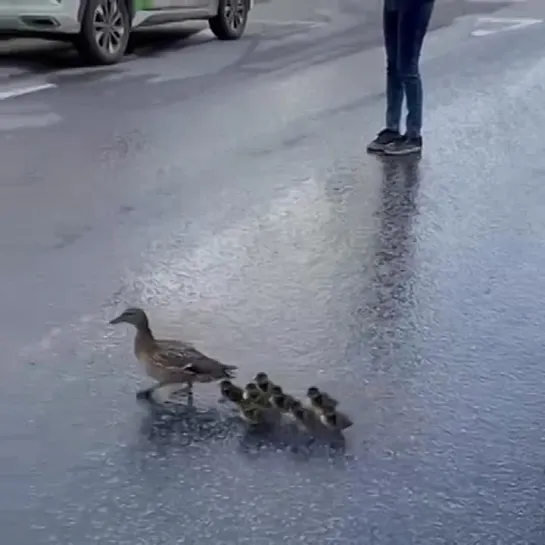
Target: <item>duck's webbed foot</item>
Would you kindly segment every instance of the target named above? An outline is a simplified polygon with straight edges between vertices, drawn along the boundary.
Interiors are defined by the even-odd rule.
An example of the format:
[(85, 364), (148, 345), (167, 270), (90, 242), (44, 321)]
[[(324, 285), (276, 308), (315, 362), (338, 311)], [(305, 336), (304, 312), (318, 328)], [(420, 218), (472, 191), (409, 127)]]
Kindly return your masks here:
[(193, 405), (194, 398), (193, 393), (193, 387), (192, 383), (189, 383), (186, 388), (187, 400), (188, 405), (191, 406)]
[(179, 383), (163, 382), (137, 392), (136, 395), (137, 400), (142, 400), (160, 402), (172, 402), (173, 399), (181, 395), (192, 395), (191, 389), (191, 385)]
[(167, 397), (172, 400), (173, 399), (180, 399), (184, 394), (187, 398), (187, 402), (189, 406), (193, 404), (193, 385), (190, 383), (180, 384), (182, 383), (169, 383), (162, 386), (167, 393)]

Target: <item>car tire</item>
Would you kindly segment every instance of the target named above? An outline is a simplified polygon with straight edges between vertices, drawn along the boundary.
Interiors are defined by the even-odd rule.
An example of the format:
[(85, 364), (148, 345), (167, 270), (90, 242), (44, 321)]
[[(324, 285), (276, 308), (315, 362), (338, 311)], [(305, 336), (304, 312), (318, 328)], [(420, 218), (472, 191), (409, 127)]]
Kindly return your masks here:
[(218, 13), (214, 17), (209, 20), (209, 26), (214, 35), (221, 40), (238, 40), (243, 34), (247, 23), (249, 11), (249, 0), (219, 0)]
[[(81, 55), (87, 62), (97, 65), (106, 65), (118, 63), (123, 57), (127, 49), (131, 27), (131, 20), (127, 0), (88, 0), (83, 15), (80, 32), (76, 44)], [(104, 29), (101, 34), (101, 28)]]

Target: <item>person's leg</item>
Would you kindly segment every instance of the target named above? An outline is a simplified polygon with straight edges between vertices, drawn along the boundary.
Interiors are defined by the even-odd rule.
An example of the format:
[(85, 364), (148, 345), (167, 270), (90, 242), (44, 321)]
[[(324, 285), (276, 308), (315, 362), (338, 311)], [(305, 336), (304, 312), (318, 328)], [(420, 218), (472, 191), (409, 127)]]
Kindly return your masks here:
[(399, 132), (401, 118), (404, 90), (400, 70), (400, 21), (401, 19), (399, 11), (390, 11), (385, 8), (383, 15), (383, 29), (386, 57), (386, 97), (387, 101), (386, 118), (386, 128), (394, 132)]
[(368, 146), (368, 151), (373, 152), (381, 152), (387, 145), (400, 138), (399, 127), (400, 125), (404, 91), (401, 77), (399, 69), (399, 46), (400, 12), (389, 10), (385, 7), (383, 11), (383, 30), (386, 58), (386, 97), (387, 101), (386, 116), (386, 126)]
[(405, 11), (401, 14), (400, 29), (400, 54), (399, 59), (400, 72), (406, 99), (407, 106), (406, 131), (405, 138), (389, 146), (388, 153), (403, 154), (419, 152), (422, 147), (422, 139), (421, 132), (422, 126), (423, 94), (421, 78), (419, 68), (419, 63), (422, 47), (433, 9), (434, 2), (425, 2), (417, 8)]
[(407, 135), (411, 137), (417, 137), (421, 136), (422, 123), (423, 95), (419, 64), (422, 47), (433, 9), (434, 2), (424, 2), (420, 8), (403, 14), (400, 25), (401, 50), (400, 61), (400, 70), (407, 102), (408, 113), (406, 122), (407, 126)]

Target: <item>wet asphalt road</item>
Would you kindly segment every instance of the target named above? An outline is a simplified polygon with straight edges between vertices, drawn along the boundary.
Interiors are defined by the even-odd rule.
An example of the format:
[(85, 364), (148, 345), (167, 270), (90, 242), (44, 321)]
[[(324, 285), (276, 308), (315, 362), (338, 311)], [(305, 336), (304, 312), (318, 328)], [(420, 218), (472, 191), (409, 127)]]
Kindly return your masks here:
[[(545, 479), (543, 334), (545, 161), (543, 151), (545, 71), (543, 26), (478, 38), (469, 37), (474, 19), (452, 19), (430, 36), (424, 64), (427, 98), (425, 155), (422, 161), (381, 161), (364, 154), (365, 143), (382, 124), (383, 58), (368, 21), (341, 33), (342, 20), (316, 27), (255, 22), (246, 41), (227, 46), (195, 36), (184, 66), (177, 51), (134, 61), (113, 70), (59, 72), (44, 77), (58, 87), (0, 103), (0, 254), (1, 345), (0, 450), (0, 527), (9, 545), (76, 544), (183, 544), (484, 545), (541, 545), (545, 540), (543, 484)], [(297, 395), (313, 382), (336, 393), (357, 424), (347, 433), (347, 454), (330, 457), (320, 450), (297, 456), (277, 443), (241, 449), (241, 432), (218, 411), (214, 386), (197, 390), (198, 415), (166, 422), (135, 401), (134, 394), (147, 381), (131, 356), (132, 331), (105, 324), (129, 303), (148, 308), (157, 333), (191, 340), (211, 355), (240, 366), (241, 381), (264, 369)], [(533, 3), (506, 9), (505, 14), (543, 17), (545, 10)], [(299, 53), (295, 42), (305, 39), (314, 45)]]

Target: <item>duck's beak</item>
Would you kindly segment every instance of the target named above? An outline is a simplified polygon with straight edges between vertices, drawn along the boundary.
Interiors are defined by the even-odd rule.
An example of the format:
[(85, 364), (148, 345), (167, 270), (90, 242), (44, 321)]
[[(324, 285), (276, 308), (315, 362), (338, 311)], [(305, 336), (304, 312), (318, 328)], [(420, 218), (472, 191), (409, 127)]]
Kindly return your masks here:
[(113, 325), (118, 324), (124, 322), (124, 318), (123, 314), (122, 314), (117, 317), (113, 319), (108, 323), (111, 325)]

